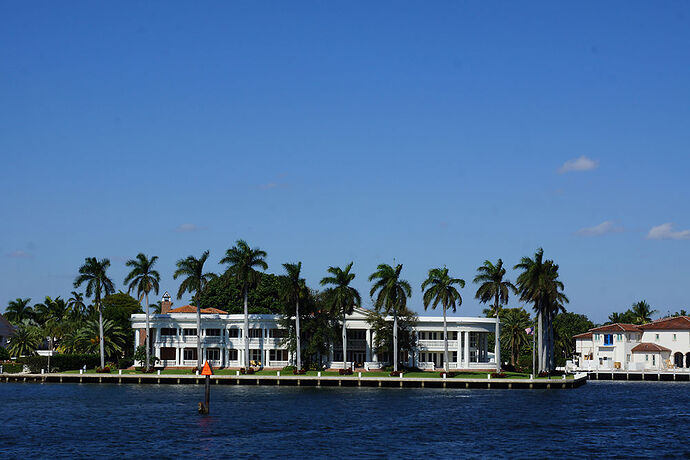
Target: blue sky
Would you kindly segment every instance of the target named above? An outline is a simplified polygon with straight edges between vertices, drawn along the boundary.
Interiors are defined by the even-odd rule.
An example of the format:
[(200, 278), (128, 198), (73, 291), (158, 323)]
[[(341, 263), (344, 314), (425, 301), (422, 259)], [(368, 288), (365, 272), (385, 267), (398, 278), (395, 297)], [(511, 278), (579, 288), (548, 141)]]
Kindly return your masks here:
[[(410, 306), (422, 312), (420, 285), (430, 267), (447, 265), (455, 276), (471, 281), (479, 264), (500, 257), (511, 266), (540, 247), (560, 265), (571, 309), (599, 321), (643, 298), (663, 313), (690, 306), (688, 295), (690, 130), (690, 5), (682, 2), (581, 2), (577, 4), (453, 2), (415, 3), (393, 2), (304, 3), (266, 2), (156, 2), (109, 5), (91, 3), (5, 2), (0, 7), (0, 219), (0, 308), (16, 297), (68, 296), (79, 266), (87, 255), (112, 259), (112, 277), (121, 289), (126, 260), (141, 252), (158, 255), (163, 289), (175, 292), (179, 284), (171, 278), (176, 259), (211, 250), (212, 268), (238, 237), (268, 251), (269, 271), (280, 272), (282, 262), (302, 260), (307, 281), (315, 286), (328, 266), (354, 262), (355, 284), (368, 297), (367, 277), (378, 263), (398, 261), (415, 289)], [(473, 284), (467, 285), (459, 315), (480, 315)]]

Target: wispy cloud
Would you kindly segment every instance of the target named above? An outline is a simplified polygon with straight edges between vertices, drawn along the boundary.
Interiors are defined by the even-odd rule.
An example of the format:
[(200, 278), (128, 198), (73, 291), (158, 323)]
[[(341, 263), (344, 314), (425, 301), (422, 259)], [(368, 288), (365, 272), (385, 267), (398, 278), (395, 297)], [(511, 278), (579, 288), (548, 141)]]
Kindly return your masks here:
[(571, 172), (581, 172), (593, 170), (599, 167), (599, 160), (593, 160), (583, 155), (577, 158), (566, 161), (561, 167), (558, 171), (561, 174)]
[(176, 227), (175, 231), (179, 233), (186, 233), (199, 231), (207, 229), (205, 228), (207, 227), (202, 227), (195, 224), (189, 223), (185, 223)]
[(621, 227), (617, 227), (613, 221), (605, 221), (601, 223), (592, 227), (588, 227), (580, 229), (576, 232), (578, 235), (585, 236), (598, 236), (611, 233), (619, 233), (625, 230)]
[(33, 255), (22, 250), (16, 250), (6, 254), (7, 257), (9, 258), (22, 259), (26, 259), (33, 258)]
[(647, 239), (662, 240), (686, 240), (690, 239), (690, 230), (684, 230), (674, 231), (673, 226), (674, 228), (674, 223), (665, 223), (660, 225), (652, 227), (647, 235)]

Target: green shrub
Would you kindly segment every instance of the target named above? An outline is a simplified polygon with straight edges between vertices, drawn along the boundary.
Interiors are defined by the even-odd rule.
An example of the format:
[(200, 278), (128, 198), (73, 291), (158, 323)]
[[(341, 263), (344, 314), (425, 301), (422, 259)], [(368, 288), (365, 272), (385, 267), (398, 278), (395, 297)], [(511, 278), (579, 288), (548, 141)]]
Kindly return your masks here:
[(18, 373), (22, 372), (23, 368), (23, 364), (18, 363), (14, 362), (0, 362), (0, 366), (3, 368), (3, 372), (6, 373)]
[[(100, 359), (98, 355), (82, 354), (59, 354), (54, 356), (50, 357), (50, 368), (51, 372), (56, 372), (81, 369), (85, 364), (87, 368), (93, 368), (99, 365)], [(17, 359), (18, 363), (26, 364), (29, 368), (30, 372), (35, 373), (40, 373), (42, 368), (48, 370), (48, 357), (44, 356), (30, 356)]]
[(282, 368), (282, 371), (284, 371), (288, 372), (296, 370), (296, 367), (291, 365), (289, 365)]
[(3, 347), (0, 347), (0, 361), (5, 361), (9, 360), (11, 356), (10, 355), (9, 351), (7, 351), (7, 349)]
[(127, 358), (122, 358), (118, 360), (117, 367), (119, 369), (127, 369), (133, 366), (134, 364), (134, 360)]

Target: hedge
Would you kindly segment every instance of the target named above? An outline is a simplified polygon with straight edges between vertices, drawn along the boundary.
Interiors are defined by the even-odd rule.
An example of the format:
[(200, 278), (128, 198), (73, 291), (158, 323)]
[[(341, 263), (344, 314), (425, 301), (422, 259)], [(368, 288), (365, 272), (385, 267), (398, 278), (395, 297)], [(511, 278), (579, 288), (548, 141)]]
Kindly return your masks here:
[(22, 372), (23, 368), (23, 364), (12, 362), (0, 362), (0, 367), (2, 367), (4, 373), (18, 373)]
[[(100, 360), (99, 355), (83, 354), (60, 354), (50, 357), (50, 368), (51, 372), (57, 372), (80, 369), (85, 365), (89, 369), (94, 368), (100, 364)], [(40, 373), (42, 369), (47, 369), (48, 365), (48, 357), (44, 356), (33, 356), (20, 358), (16, 361), (27, 365), (32, 373)]]

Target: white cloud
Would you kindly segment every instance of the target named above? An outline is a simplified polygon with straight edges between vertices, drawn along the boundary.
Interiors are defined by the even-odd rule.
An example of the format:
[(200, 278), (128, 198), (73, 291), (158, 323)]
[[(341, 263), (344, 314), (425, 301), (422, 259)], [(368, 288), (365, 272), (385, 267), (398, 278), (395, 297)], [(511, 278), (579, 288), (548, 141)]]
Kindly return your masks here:
[(577, 231), (577, 235), (588, 236), (598, 236), (610, 233), (618, 233), (623, 231), (623, 227), (616, 227), (613, 221), (605, 221), (595, 226), (583, 228)]
[(191, 232), (200, 231), (205, 229), (205, 227), (198, 226), (195, 224), (189, 223), (185, 223), (180, 225), (174, 230), (177, 232), (182, 233), (186, 233)]
[(6, 254), (7, 257), (12, 258), (21, 258), (26, 259), (31, 258), (34, 256), (33, 255), (22, 250), (17, 250)]
[(593, 160), (583, 155), (577, 158), (566, 161), (561, 167), (558, 172), (562, 174), (569, 172), (578, 172), (589, 171), (595, 169), (599, 166), (599, 160)]
[(652, 227), (647, 235), (647, 239), (662, 240), (685, 240), (690, 239), (690, 230), (684, 230), (674, 231), (673, 229), (674, 223), (665, 223), (660, 225)]

